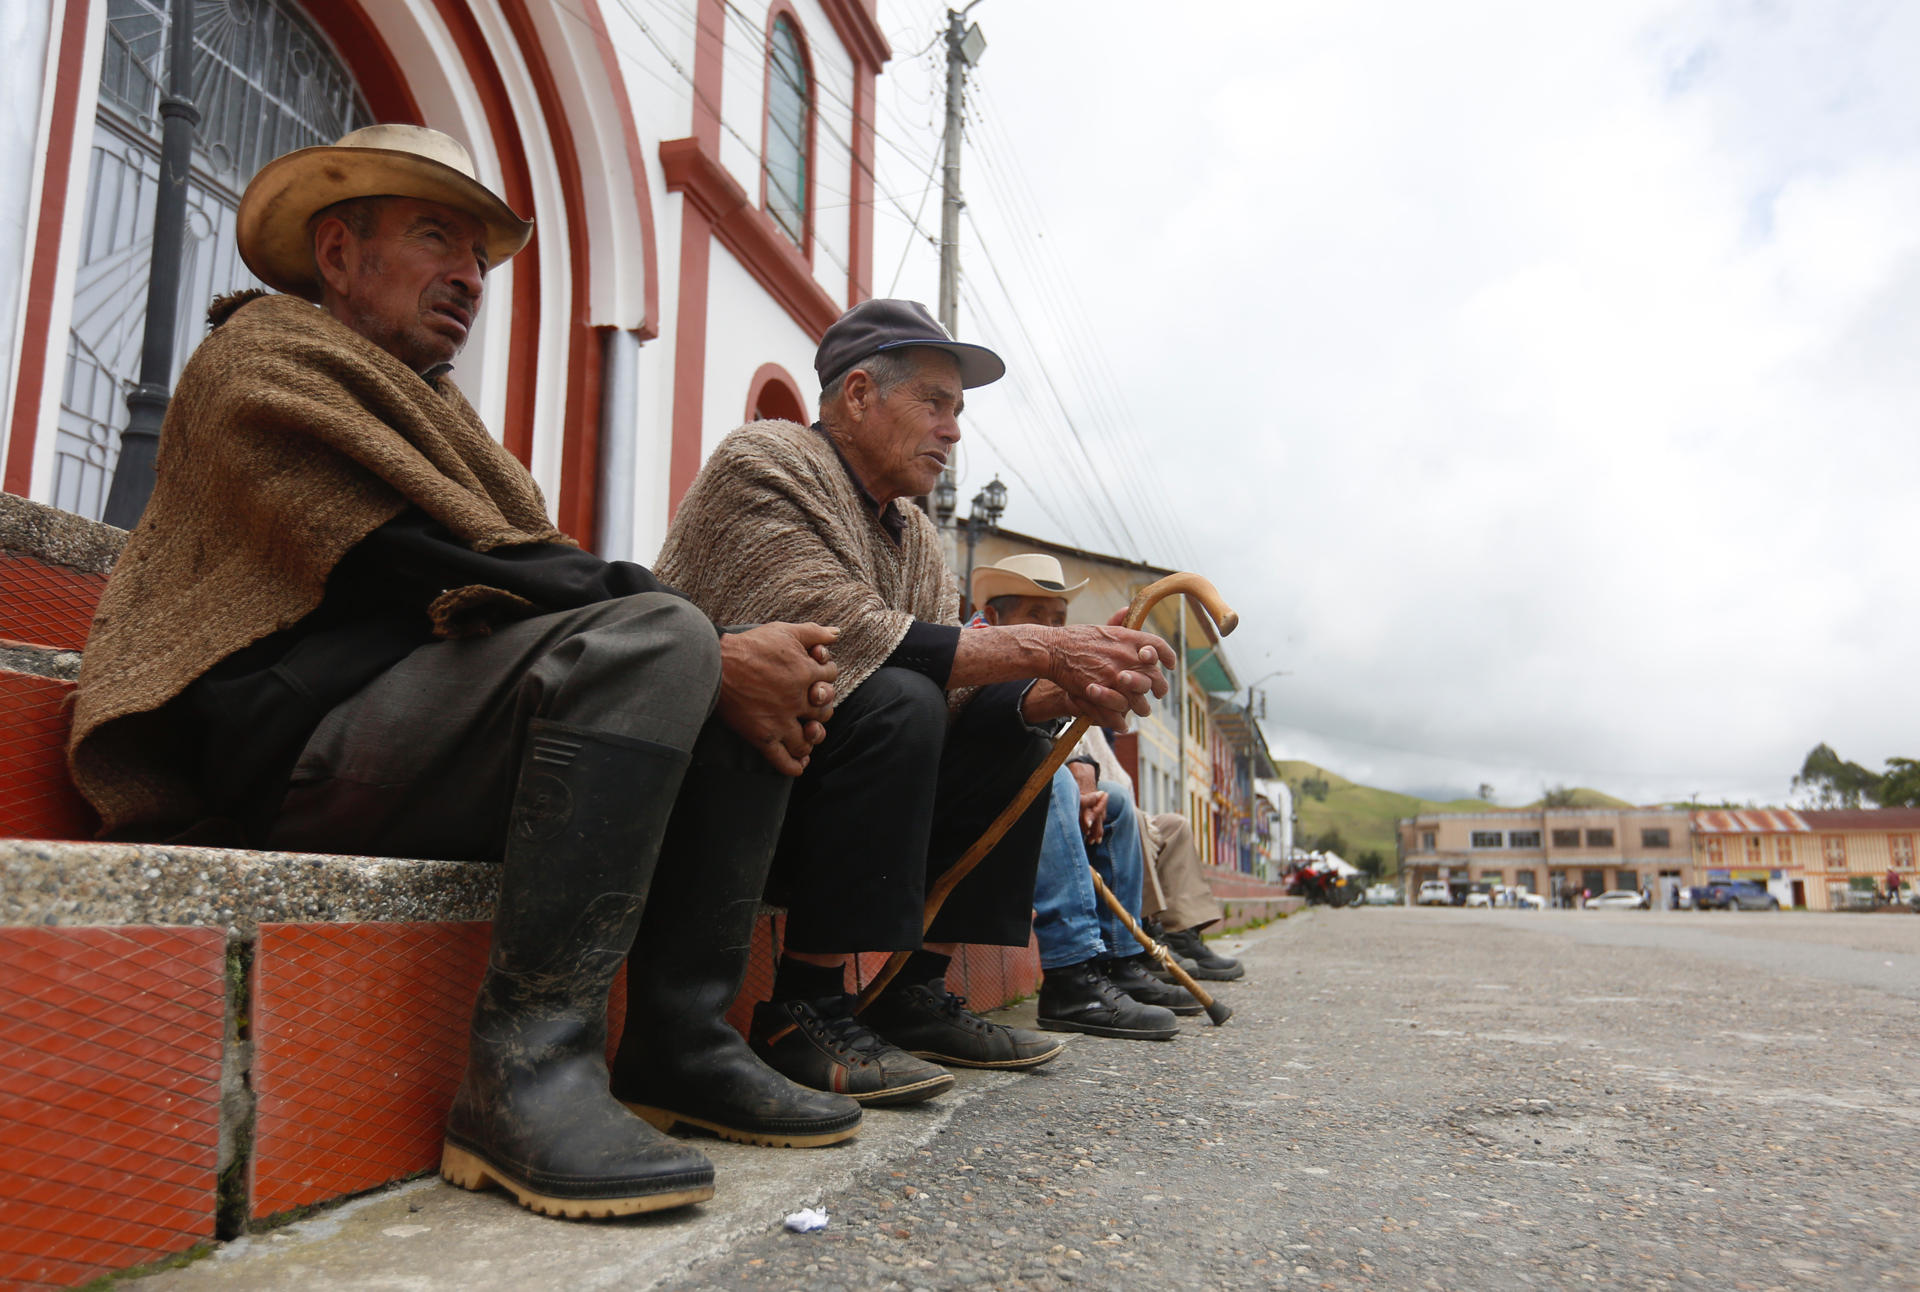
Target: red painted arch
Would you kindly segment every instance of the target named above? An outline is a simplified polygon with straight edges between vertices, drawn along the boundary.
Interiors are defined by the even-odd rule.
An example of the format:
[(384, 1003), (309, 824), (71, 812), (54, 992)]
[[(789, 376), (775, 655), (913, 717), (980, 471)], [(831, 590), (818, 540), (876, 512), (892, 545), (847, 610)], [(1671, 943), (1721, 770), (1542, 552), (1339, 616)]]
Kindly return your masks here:
[(769, 362), (757, 368), (750, 384), (745, 413), (745, 421), (776, 418), (807, 424), (811, 421), (798, 383), (782, 365)]
[(329, 3), (302, 4), (302, 12), (331, 43), (337, 56), (350, 68), (376, 120), (385, 123), (427, 124), (393, 53), (370, 20), (360, 0), (333, 0)]

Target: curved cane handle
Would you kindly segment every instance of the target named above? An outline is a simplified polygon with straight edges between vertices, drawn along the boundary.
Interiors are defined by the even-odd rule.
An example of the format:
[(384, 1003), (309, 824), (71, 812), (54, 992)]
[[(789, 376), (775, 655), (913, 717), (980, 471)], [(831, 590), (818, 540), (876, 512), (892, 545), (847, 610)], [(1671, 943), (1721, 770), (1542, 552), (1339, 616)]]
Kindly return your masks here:
[(1140, 589), (1132, 599), (1124, 624), (1129, 629), (1138, 630), (1152, 609), (1169, 594), (1181, 593), (1195, 601), (1222, 636), (1232, 634), (1238, 626), (1238, 614), (1229, 607), (1211, 582), (1198, 574), (1183, 572), (1169, 575)]

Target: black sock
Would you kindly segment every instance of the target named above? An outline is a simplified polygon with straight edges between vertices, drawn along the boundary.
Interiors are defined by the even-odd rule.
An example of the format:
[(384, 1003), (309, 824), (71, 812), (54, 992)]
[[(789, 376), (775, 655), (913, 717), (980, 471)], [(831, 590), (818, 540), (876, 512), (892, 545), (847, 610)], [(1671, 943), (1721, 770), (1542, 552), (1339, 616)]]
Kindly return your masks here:
[(944, 979), (950, 967), (952, 957), (922, 949), (912, 952), (893, 982), (900, 987), (930, 983), (937, 979)]
[(772, 997), (775, 1001), (798, 1000), (818, 1000), (845, 993), (845, 966), (825, 967), (813, 965), (784, 956), (777, 965)]

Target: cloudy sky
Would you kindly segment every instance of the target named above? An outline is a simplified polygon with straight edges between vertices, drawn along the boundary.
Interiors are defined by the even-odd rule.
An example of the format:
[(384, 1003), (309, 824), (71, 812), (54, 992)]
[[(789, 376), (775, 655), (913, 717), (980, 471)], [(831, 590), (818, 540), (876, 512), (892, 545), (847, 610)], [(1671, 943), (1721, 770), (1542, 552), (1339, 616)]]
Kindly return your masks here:
[[(1588, 784), (1644, 802), (1694, 796), (1782, 802), (1805, 751), (1821, 739), (1876, 769), (1889, 754), (1920, 756), (1916, 528), (1920, 521), (1920, 4), (1860, 2), (1217, 1), (1173, 23), (1164, 4), (985, 1), (972, 11), (990, 42), (971, 89), (961, 334), (1004, 348), (1021, 377), (976, 393), (969, 412), (962, 498), (999, 471), (1012, 489), (1009, 527), (1208, 573), (1244, 616), (1230, 653), (1243, 680), (1266, 672), (1272, 747), (1388, 788), (1471, 793), (1484, 780), (1514, 804), (1555, 783)], [(908, 225), (938, 231), (939, 192), (925, 195), (942, 109), (937, 51), (915, 57), (944, 20), (937, 1), (881, 0), (896, 59), (882, 85), (877, 290), (935, 301), (935, 250)]]

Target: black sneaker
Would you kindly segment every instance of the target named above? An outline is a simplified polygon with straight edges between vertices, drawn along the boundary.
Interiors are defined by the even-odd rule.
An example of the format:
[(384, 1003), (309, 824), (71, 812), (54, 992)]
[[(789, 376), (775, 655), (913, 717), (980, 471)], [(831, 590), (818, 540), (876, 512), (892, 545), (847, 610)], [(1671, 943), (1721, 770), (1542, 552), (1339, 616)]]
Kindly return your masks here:
[(1147, 969), (1145, 955), (1100, 961), (1100, 967), (1105, 976), (1114, 987), (1142, 1004), (1161, 1006), (1180, 1016), (1195, 1016), (1204, 1012), (1201, 1004), (1186, 988), (1172, 983), (1164, 983), (1151, 976)]
[[(888, 1043), (852, 1014), (853, 998), (845, 994), (811, 1001), (767, 1001), (755, 1006), (750, 1034), (751, 1047), (768, 1065), (791, 1080), (816, 1089), (845, 1094), (866, 1106), (887, 1106), (921, 1102), (941, 1094), (954, 1084), (955, 1078), (947, 1070), (913, 1056)], [(775, 1042), (769, 1037), (791, 1024), (792, 1030)]]
[(1235, 959), (1223, 956), (1211, 950), (1196, 930), (1180, 930), (1166, 933), (1162, 940), (1176, 954), (1194, 962), (1198, 971), (1189, 971), (1191, 976), (1201, 980), (1230, 981), (1244, 977), (1244, 967)]
[(1173, 1039), (1181, 1031), (1177, 1018), (1165, 1008), (1143, 1004), (1115, 988), (1105, 977), (1097, 961), (1088, 961), (1045, 971), (1039, 999), (1038, 1022), (1044, 1029), (1126, 1039), (1163, 1041)]
[(890, 1043), (919, 1058), (954, 1066), (996, 1069), (1028, 1069), (1050, 1061), (1064, 1051), (1065, 1043), (1026, 1029), (1003, 1026), (981, 1018), (965, 1009), (965, 999), (946, 991), (944, 978), (927, 983), (892, 987), (873, 1001), (861, 1015), (861, 1021)]

